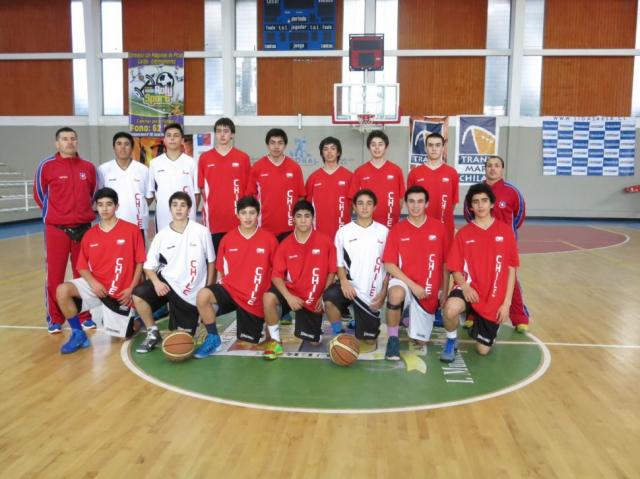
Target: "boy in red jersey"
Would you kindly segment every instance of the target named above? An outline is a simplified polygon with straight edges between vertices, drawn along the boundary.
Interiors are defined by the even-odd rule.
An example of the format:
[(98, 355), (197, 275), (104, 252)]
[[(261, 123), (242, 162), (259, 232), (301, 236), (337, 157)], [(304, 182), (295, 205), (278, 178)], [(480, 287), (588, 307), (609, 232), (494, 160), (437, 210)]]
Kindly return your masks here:
[[(504, 172), (505, 166), (503, 158), (492, 154), (485, 163), (485, 183), (489, 185), (496, 198), (492, 213), (493, 217), (512, 227), (516, 240), (518, 236), (518, 229), (523, 225), (526, 214), (526, 206), (523, 196), (517, 188), (510, 183), (504, 181)], [(530, 314), (524, 302), (521, 286), (516, 276), (516, 278), (509, 316), (518, 333), (525, 333), (529, 328)], [(473, 220), (473, 212), (465, 205), (464, 214), (468, 223)], [(465, 328), (470, 328), (473, 323), (473, 316), (470, 316), (465, 323)]]
[(430, 133), (425, 140), (425, 149), (429, 158), (426, 163), (411, 170), (408, 175), (407, 186), (419, 185), (425, 188), (429, 194), (429, 200), (426, 211), (427, 218), (436, 219), (444, 223), (449, 236), (449, 241), (453, 240), (455, 227), (454, 220), (454, 209), (459, 200), (459, 176), (456, 170), (442, 161), (445, 145), (444, 137), (438, 133)]
[(319, 146), (323, 167), (318, 169), (309, 176), (306, 183), (306, 198), (314, 205), (315, 213), (314, 228), (328, 236), (333, 240), (338, 229), (351, 221), (351, 210), (348, 198), (349, 189), (353, 173), (338, 164), (343, 150), (339, 139), (332, 137), (326, 137), (321, 141)]
[(238, 226), (238, 222), (236, 214), (236, 203), (247, 187), (250, 169), (250, 160), (247, 154), (233, 146), (233, 141), (235, 134), (235, 125), (230, 118), (220, 118), (215, 123), (214, 128), (216, 140), (215, 148), (201, 155), (198, 162), (198, 187), (203, 197), (203, 205), (202, 209), (203, 221), (211, 233), (214, 249), (217, 253), (220, 241), (225, 234)]
[[(313, 230), (314, 208), (308, 200), (299, 200), (294, 207), (293, 212), (295, 228), (293, 234), (286, 238), (277, 249), (274, 260), (271, 289), (263, 296), (264, 313), (271, 341), (265, 348), (264, 355), (265, 359), (275, 359), (284, 352), (280, 341), (279, 320), (281, 315), (294, 310), (296, 316), (294, 335), (315, 345), (320, 345), (322, 332), (321, 328), (323, 309), (322, 296), (324, 292), (333, 282), (336, 270), (336, 251), (332, 241), (323, 233)], [(281, 308), (280, 315), (277, 308)]]
[(378, 200), (378, 204), (374, 212), (373, 220), (390, 228), (398, 222), (402, 206), (402, 201), (405, 191), (405, 182), (401, 168), (385, 159), (385, 154), (389, 144), (388, 136), (381, 130), (374, 130), (367, 136), (367, 146), (371, 155), (371, 160), (357, 168), (354, 173), (351, 183), (349, 194), (351, 200), (360, 189), (369, 189), (374, 192)]
[(145, 254), (143, 238), (137, 226), (117, 218), (118, 196), (114, 189), (102, 188), (95, 193), (95, 201), (100, 219), (99, 223), (91, 228), (83, 237), (77, 267), (81, 277), (61, 284), (57, 289), (57, 300), (62, 312), (72, 328), (72, 334), (68, 342), (62, 346), (61, 353), (68, 354), (91, 345), (81, 326), (78, 313), (103, 305), (114, 313), (123, 317), (121, 321), (125, 332), (129, 321), (129, 314), (132, 303), (132, 290), (140, 281)]
[(248, 186), (245, 194), (254, 196), (260, 201), (261, 209), (260, 226), (273, 233), (280, 242), (293, 231), (293, 224), (292, 211), (294, 204), (305, 196), (305, 191), (302, 171), (299, 165), (293, 160), (285, 155), (285, 150), (288, 140), (286, 133), (281, 129), (275, 128), (268, 131), (265, 140), (269, 153), (256, 162), (251, 169)]
[[(79, 157), (77, 151), (78, 141), (76, 132), (67, 126), (57, 130), (55, 134), (57, 154), (41, 161), (36, 172), (33, 188), (33, 198), (41, 209), (44, 225), (46, 278), (45, 283), (45, 305), (49, 334), (59, 334), (65, 319), (56, 301), (56, 289), (64, 280), (68, 262), (70, 256), (73, 278), (79, 277), (76, 265), (80, 249), (80, 242), (83, 235), (90, 227), (96, 215), (92, 208), (93, 198), (96, 187), (96, 170), (94, 164)], [(82, 326), (86, 329), (95, 329), (97, 325), (92, 321), (89, 312), (81, 313)]]
[(470, 186), (465, 198), (466, 207), (475, 214), (473, 221), (457, 232), (446, 262), (447, 267), (452, 273), (455, 285), (444, 306), (444, 321), (447, 332), (447, 341), (440, 357), (441, 361), (448, 363), (454, 361), (457, 339), (458, 316), (465, 312), (473, 312), (475, 320), (468, 334), (477, 341), (477, 352), (482, 355), (488, 354), (495, 341), (500, 324), (508, 319), (519, 259), (517, 244), (511, 227), (491, 216), (491, 211), (495, 203), (495, 196), (488, 185), (482, 183)]
[(253, 196), (245, 196), (238, 200), (236, 207), (239, 224), (238, 228), (227, 233), (221, 241), (216, 265), (220, 279), (218, 283), (201, 289), (197, 296), (197, 307), (208, 334), (204, 342), (194, 354), (194, 358), (201, 359), (214, 354), (221, 344), (216, 324), (216, 317), (236, 310), (237, 322), (237, 339), (258, 344), (264, 326), (262, 297), (270, 284), (271, 270), (278, 243), (274, 235), (265, 229), (258, 227), (258, 216), (260, 212), (260, 203)]
[[(389, 360), (400, 360), (400, 347), (398, 333), (402, 310), (408, 310), (410, 321), (408, 331), (409, 337), (419, 346), (421, 354), (426, 354), (426, 344), (430, 337), (437, 309), (444, 304), (449, 281), (449, 273), (444, 264), (449, 246), (449, 236), (443, 224), (436, 218), (429, 217), (425, 212), (430, 198), (428, 192), (421, 185), (415, 185), (407, 189), (404, 197), (408, 212), (408, 218), (398, 223), (390, 230), (385, 247), (383, 258), (386, 270), (392, 277), (389, 283), (386, 318), (389, 337), (385, 357)], [(444, 293), (439, 294), (442, 288)]]

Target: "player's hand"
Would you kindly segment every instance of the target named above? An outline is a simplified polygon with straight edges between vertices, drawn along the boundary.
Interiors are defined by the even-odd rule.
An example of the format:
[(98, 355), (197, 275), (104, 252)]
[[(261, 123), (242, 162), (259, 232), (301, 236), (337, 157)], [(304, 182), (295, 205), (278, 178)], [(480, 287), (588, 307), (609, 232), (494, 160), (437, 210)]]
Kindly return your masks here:
[(316, 303), (315, 308), (314, 308), (316, 313), (320, 313), (324, 311), (324, 304), (322, 298), (319, 298), (317, 302)]
[(386, 290), (382, 290), (372, 298), (370, 306), (371, 311), (379, 311), (383, 306), (386, 296)]
[(341, 282), (340, 284), (342, 292), (345, 297), (346, 298), (351, 301), (355, 300), (357, 294), (355, 289), (353, 287), (350, 282), (346, 281), (345, 283)]
[(503, 303), (498, 310), (497, 315), (497, 320), (498, 324), (501, 324), (510, 318), (509, 317), (510, 305)]
[(479, 296), (476, 290), (471, 287), (472, 286), (466, 285), (462, 288), (462, 290), (463, 294), (466, 301), (470, 303), (477, 303), (479, 300)]
[(164, 296), (170, 292), (170, 289), (168, 285), (161, 281), (158, 281), (153, 283), (154, 288), (157, 295), (160, 296)]
[(103, 298), (107, 296), (107, 291), (105, 287), (99, 282), (95, 280), (93, 280), (90, 284), (92, 290), (99, 298)]
[(428, 296), (426, 290), (418, 285), (413, 284), (409, 286), (411, 287), (410, 288), (415, 297), (420, 300), (424, 299)]
[(129, 307), (133, 305), (132, 298), (132, 292), (133, 288), (127, 288), (123, 290), (122, 291), (117, 297), (118, 302), (122, 305), (129, 306)]
[(303, 308), (304, 302), (301, 298), (298, 297), (293, 295), (289, 295), (286, 299), (289, 306), (292, 311), (297, 311)]
[(444, 307), (446, 302), (448, 298), (448, 296), (445, 292), (441, 290), (439, 294), (439, 306), (441, 310), (444, 310)]

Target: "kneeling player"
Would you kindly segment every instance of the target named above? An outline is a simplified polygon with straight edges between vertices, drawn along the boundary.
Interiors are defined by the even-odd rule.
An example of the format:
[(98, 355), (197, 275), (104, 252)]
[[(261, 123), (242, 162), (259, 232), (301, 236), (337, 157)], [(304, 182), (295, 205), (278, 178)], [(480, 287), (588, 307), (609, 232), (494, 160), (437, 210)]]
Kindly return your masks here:
[(228, 232), (222, 239), (219, 246), (217, 261), (217, 269), (220, 276), (219, 283), (201, 289), (197, 296), (197, 307), (208, 334), (205, 341), (193, 356), (200, 359), (214, 354), (221, 344), (216, 325), (216, 317), (235, 311), (237, 320), (237, 339), (257, 344), (261, 337), (264, 326), (262, 297), (269, 286), (273, 261), (278, 244), (276, 237), (268, 231), (258, 227), (258, 216), (260, 212), (260, 204), (254, 196), (246, 196), (239, 199), (236, 205), (239, 227)]
[(148, 279), (133, 290), (134, 302), (138, 313), (147, 327), (147, 336), (136, 350), (139, 353), (151, 352), (162, 339), (153, 318), (153, 312), (166, 305), (170, 305), (169, 330), (184, 329), (194, 335), (198, 324), (198, 311), (195, 305), (197, 292), (203, 287), (215, 281), (215, 255), (211, 237), (206, 227), (189, 219), (189, 211), (192, 206), (192, 199), (187, 193), (179, 191), (172, 194), (169, 200), (169, 207), (172, 220), (168, 225), (157, 233), (152, 242), (144, 269)]
[(355, 337), (368, 343), (373, 343), (379, 334), (380, 320), (380, 312), (386, 297), (388, 279), (382, 261), (382, 255), (389, 230), (383, 225), (374, 221), (373, 216), (378, 199), (372, 190), (363, 189), (354, 194), (353, 205), (356, 215), (356, 219), (342, 227), (336, 232), (335, 243), (337, 258), (337, 274), (340, 282), (329, 286), (323, 297), (326, 311), (334, 334), (340, 333), (342, 328), (341, 313), (353, 303), (355, 323)]
[(517, 245), (511, 227), (492, 217), (491, 212), (495, 202), (495, 195), (487, 184), (477, 184), (470, 187), (465, 198), (466, 205), (474, 214), (474, 219), (457, 233), (447, 259), (447, 267), (452, 273), (456, 286), (451, 292), (444, 308), (445, 329), (447, 330), (447, 342), (440, 358), (443, 362), (452, 362), (455, 358), (455, 350), (457, 339), (458, 315), (466, 311), (473, 313), (476, 319), (468, 334), (477, 341), (477, 352), (482, 355), (488, 354), (495, 341), (500, 324), (509, 318), (509, 311), (519, 259)]
[[(449, 274), (444, 264), (449, 246), (449, 236), (444, 226), (438, 218), (430, 218), (425, 215), (429, 197), (427, 192), (422, 186), (414, 185), (407, 190), (404, 197), (408, 212), (408, 218), (398, 223), (390, 230), (383, 257), (386, 270), (392, 277), (389, 283), (386, 317), (389, 337), (385, 357), (389, 360), (400, 360), (400, 347), (398, 332), (402, 310), (409, 310), (409, 321), (408, 336), (424, 350), (432, 332), (436, 309), (443, 304), (448, 290)], [(443, 293), (438, 295), (442, 287)]]
[[(265, 349), (264, 355), (266, 359), (274, 359), (284, 352), (280, 341), (279, 324), (280, 316), (295, 311), (295, 336), (316, 345), (320, 344), (322, 332), (321, 328), (323, 307), (322, 294), (329, 285), (333, 283), (336, 269), (336, 261), (335, 246), (326, 234), (313, 230), (315, 210), (308, 200), (299, 200), (293, 207), (294, 233), (282, 241), (275, 254), (272, 277), (272, 287), (263, 297), (265, 319), (271, 340)], [(281, 315), (277, 312), (281, 307)]]
[(122, 327), (116, 327), (118, 335), (123, 335), (129, 321), (129, 311), (132, 301), (132, 291), (135, 285), (139, 283), (145, 258), (144, 244), (138, 227), (116, 217), (116, 211), (118, 207), (118, 196), (114, 189), (102, 188), (95, 193), (94, 198), (100, 220), (99, 224), (93, 226), (83, 237), (77, 267), (81, 277), (59, 285), (56, 292), (59, 306), (72, 329), (71, 339), (60, 348), (63, 354), (73, 353), (79, 349), (89, 347), (90, 343), (80, 323), (77, 313), (87, 311), (101, 305), (105, 305), (105, 326), (107, 326), (106, 317), (114, 313)]

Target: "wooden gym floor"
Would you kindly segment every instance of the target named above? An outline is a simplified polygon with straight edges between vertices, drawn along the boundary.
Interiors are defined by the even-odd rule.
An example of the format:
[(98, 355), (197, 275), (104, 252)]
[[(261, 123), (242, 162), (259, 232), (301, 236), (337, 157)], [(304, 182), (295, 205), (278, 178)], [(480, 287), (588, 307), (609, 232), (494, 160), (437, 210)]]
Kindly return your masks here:
[(50, 337), (43, 328), (43, 242), (41, 234), (0, 240), (0, 357), (0, 469), (2, 477), (86, 478), (143, 477), (297, 477), (323, 478), (398, 477), (470, 477), (613, 478), (640, 477), (640, 229), (622, 226), (598, 226), (630, 237), (628, 242), (615, 247), (559, 253), (523, 255), (520, 276), (533, 317), (532, 332), (549, 347), (552, 357), (551, 367), (539, 380), (510, 394), (472, 404), (426, 411), (362, 415), (337, 415), (264, 411), (223, 405), (183, 396), (143, 381), (124, 366), (120, 357), (121, 343), (99, 332), (93, 334), (91, 348), (66, 357), (57, 352), (66, 335)]

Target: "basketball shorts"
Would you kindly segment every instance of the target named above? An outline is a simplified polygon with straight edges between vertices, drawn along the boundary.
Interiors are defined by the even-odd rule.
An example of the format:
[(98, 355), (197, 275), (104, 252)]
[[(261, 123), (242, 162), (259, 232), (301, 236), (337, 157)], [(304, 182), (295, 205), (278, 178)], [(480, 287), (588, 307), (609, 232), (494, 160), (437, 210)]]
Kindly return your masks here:
[(115, 298), (108, 296), (104, 298), (100, 298), (94, 293), (89, 284), (84, 278), (77, 278), (70, 281), (76, 286), (81, 298), (74, 298), (75, 305), (79, 313), (100, 307), (102, 311), (102, 318), (104, 329), (109, 335), (122, 338), (127, 337), (132, 315), (132, 310), (127, 306), (121, 305)]
[(238, 305), (222, 284), (214, 284), (206, 287), (214, 294), (218, 308), (216, 315), (219, 316), (235, 311), (237, 324), (237, 339), (257, 344), (261, 338), (264, 325), (264, 319), (248, 312)]
[(178, 329), (187, 331), (194, 335), (198, 325), (199, 315), (197, 307), (187, 302), (175, 292), (164, 278), (158, 272), (158, 278), (170, 288), (170, 292), (163, 296), (158, 296), (151, 281), (148, 279), (133, 289), (133, 294), (147, 302), (154, 312), (169, 303), (169, 329), (173, 331)]
[(341, 312), (353, 304), (355, 327), (355, 336), (359, 339), (369, 340), (376, 339), (380, 332), (380, 311), (372, 311), (366, 302), (357, 297), (353, 302), (346, 298), (343, 293), (339, 283), (333, 283), (325, 292), (322, 300), (332, 302)]
[(410, 320), (408, 330), (408, 336), (413, 339), (425, 342), (430, 339), (436, 314), (431, 314), (422, 307), (419, 301), (413, 294), (409, 287), (402, 281), (396, 278), (392, 278), (389, 282), (388, 289), (395, 287), (401, 287), (405, 292), (405, 297), (403, 307), (403, 312), (408, 310)]
[[(303, 340), (314, 342), (320, 342), (322, 338), (322, 313), (316, 313), (303, 308), (295, 312), (295, 318), (294, 335)], [(273, 285), (268, 292), (273, 293), (281, 304), (281, 317), (292, 311), (283, 295)]]
[(468, 331), (469, 336), (485, 346), (492, 347), (495, 342), (500, 325), (500, 324), (486, 319), (476, 313), (470, 303), (465, 300), (462, 290), (458, 288), (454, 288), (449, 295), (451, 299), (453, 297), (461, 299), (465, 302), (467, 315), (473, 317), (473, 327)]

